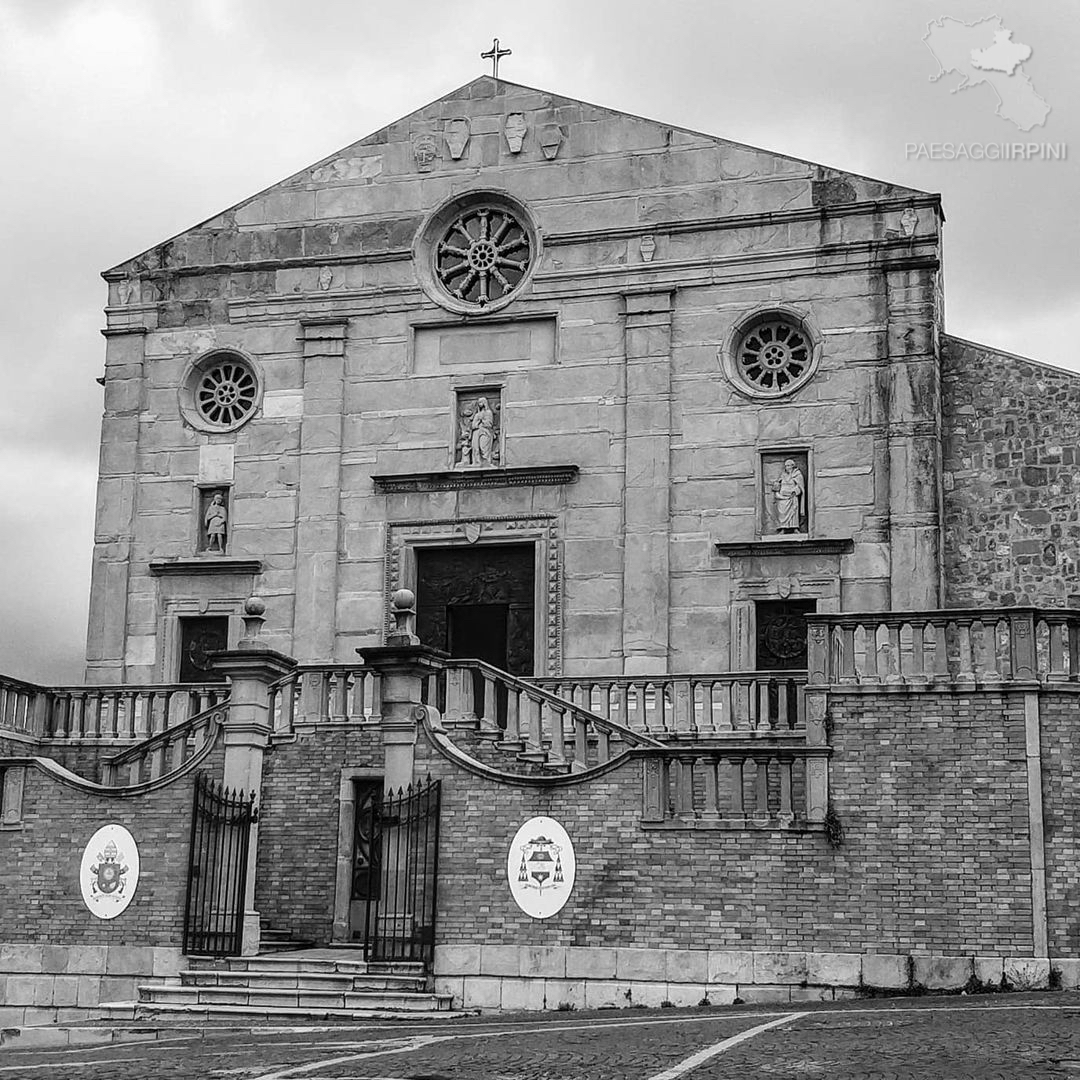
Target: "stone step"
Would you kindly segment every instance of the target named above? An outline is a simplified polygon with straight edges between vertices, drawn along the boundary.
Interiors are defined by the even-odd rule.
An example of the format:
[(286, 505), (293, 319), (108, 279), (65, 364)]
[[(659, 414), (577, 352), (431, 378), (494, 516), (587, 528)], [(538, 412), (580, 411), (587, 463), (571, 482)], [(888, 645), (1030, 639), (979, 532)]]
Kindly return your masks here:
[(249, 957), (232, 957), (223, 959), (193, 958), (191, 964), (192, 970), (218, 970), (277, 973), (302, 972), (310, 974), (391, 975), (404, 975), (421, 978), (424, 974), (424, 964), (417, 962), (398, 962), (370, 963), (363, 960), (361, 951), (357, 949), (358, 959), (352, 960), (337, 956), (331, 957), (317, 957), (295, 953), (264, 955)]
[[(350, 1021), (375, 1019), (386, 1020), (401, 1020), (404, 1014), (402, 1010), (358, 1009), (336, 1009), (275, 1006), (271, 1007), (187, 1004), (150, 1004), (143, 1002), (128, 1001), (101, 1004), (98, 1009), (103, 1019), (126, 1020), (143, 1020), (166, 1015), (215, 1019), (230, 1017), (260, 1020), (279, 1019), (310, 1020), (335, 1020)], [(454, 1010), (440, 1004), (439, 1008), (428, 1011), (410, 1010), (408, 1016), (410, 1020), (439, 1019), (450, 1019), (478, 1014), (479, 1010)]]
[(152, 1007), (160, 1005), (197, 1006), (205, 1007), (230, 1006), (259, 1009), (270, 1008), (284, 1008), (314, 1010), (360, 1010), (394, 1012), (422, 1012), (443, 1010), (451, 1007), (452, 995), (411, 992), (334, 990), (266, 989), (254, 987), (215, 987), (151, 984), (138, 985), (140, 1004)]
[(364, 974), (297, 971), (263, 971), (205, 970), (193, 969), (179, 974), (183, 986), (250, 987), (264, 989), (335, 990), (355, 990), (421, 992), (427, 988), (425, 976), (369, 973)]

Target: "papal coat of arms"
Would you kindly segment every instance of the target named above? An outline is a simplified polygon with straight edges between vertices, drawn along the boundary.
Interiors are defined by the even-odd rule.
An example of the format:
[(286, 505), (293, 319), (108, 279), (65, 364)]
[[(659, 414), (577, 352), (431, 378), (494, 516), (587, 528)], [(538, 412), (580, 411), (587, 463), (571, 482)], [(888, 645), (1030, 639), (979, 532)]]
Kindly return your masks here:
[(90, 873), (96, 876), (90, 883), (92, 893), (110, 894), (114, 893), (123, 894), (125, 887), (124, 875), (128, 872), (128, 865), (122, 865), (118, 857), (119, 853), (115, 843), (110, 839), (102, 852), (97, 855), (98, 863), (90, 868)]
[(547, 919), (558, 913), (569, 900), (576, 877), (576, 858), (573, 843), (563, 826), (552, 817), (541, 816), (530, 819), (521, 825), (512, 840), (507, 855), (507, 880), (513, 900), (524, 913), (535, 919)]
[(83, 900), (90, 912), (99, 919), (108, 920), (121, 915), (134, 898), (139, 883), (140, 871), (140, 857), (135, 839), (125, 827), (116, 822), (100, 827), (85, 845), (81, 859), (78, 879)]

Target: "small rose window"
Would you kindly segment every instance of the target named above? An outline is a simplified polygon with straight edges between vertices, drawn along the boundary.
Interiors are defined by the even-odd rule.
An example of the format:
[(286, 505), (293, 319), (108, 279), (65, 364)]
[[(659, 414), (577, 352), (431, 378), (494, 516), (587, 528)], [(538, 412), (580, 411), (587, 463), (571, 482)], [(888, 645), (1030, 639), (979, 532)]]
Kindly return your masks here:
[(241, 354), (230, 351), (216, 351), (199, 358), (190, 365), (180, 389), (180, 407), (182, 415), (193, 427), (206, 432), (234, 431), (252, 418), (259, 404), (262, 388), (261, 378), (255, 365)]
[(780, 397), (798, 389), (810, 379), (817, 367), (819, 350), (805, 323), (796, 315), (774, 311), (759, 316), (735, 328), (727, 354), (723, 358), (726, 371), (737, 388), (751, 397), (764, 398)]
[(506, 209), (494, 206), (472, 206), (457, 215), (436, 245), (434, 256), (435, 274), (442, 287), (459, 301), (481, 307), (507, 298), (521, 282), (529, 268), (531, 260), (530, 232)]

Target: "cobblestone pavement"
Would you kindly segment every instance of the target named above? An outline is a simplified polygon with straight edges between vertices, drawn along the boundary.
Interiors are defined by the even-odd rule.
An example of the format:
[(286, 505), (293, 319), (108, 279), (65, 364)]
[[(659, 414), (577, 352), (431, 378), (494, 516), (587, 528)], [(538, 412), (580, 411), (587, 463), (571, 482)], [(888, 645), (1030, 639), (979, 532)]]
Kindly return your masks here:
[(835, 1080), (964, 1080), (968, 1078), (1014, 1080), (1080, 1077), (1080, 993), (989, 997), (897, 999), (818, 1006), (532, 1014), (470, 1020), (387, 1023), (380, 1021), (330, 1027), (264, 1027), (172, 1026), (145, 1041), (48, 1051), (25, 1049), (0, 1049), (0, 1080), (287, 1080), (682, 1080), (828, 1078)]

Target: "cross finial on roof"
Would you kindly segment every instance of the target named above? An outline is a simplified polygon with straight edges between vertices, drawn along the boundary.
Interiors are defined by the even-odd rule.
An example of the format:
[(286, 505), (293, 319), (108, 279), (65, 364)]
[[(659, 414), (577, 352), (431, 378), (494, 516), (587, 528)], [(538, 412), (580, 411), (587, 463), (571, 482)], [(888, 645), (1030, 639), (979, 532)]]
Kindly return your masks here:
[(491, 59), (493, 67), (492, 77), (498, 78), (498, 72), (499, 60), (503, 57), (513, 54), (511, 49), (499, 49), (499, 38), (494, 38), (492, 49), (479, 54), (482, 59)]

